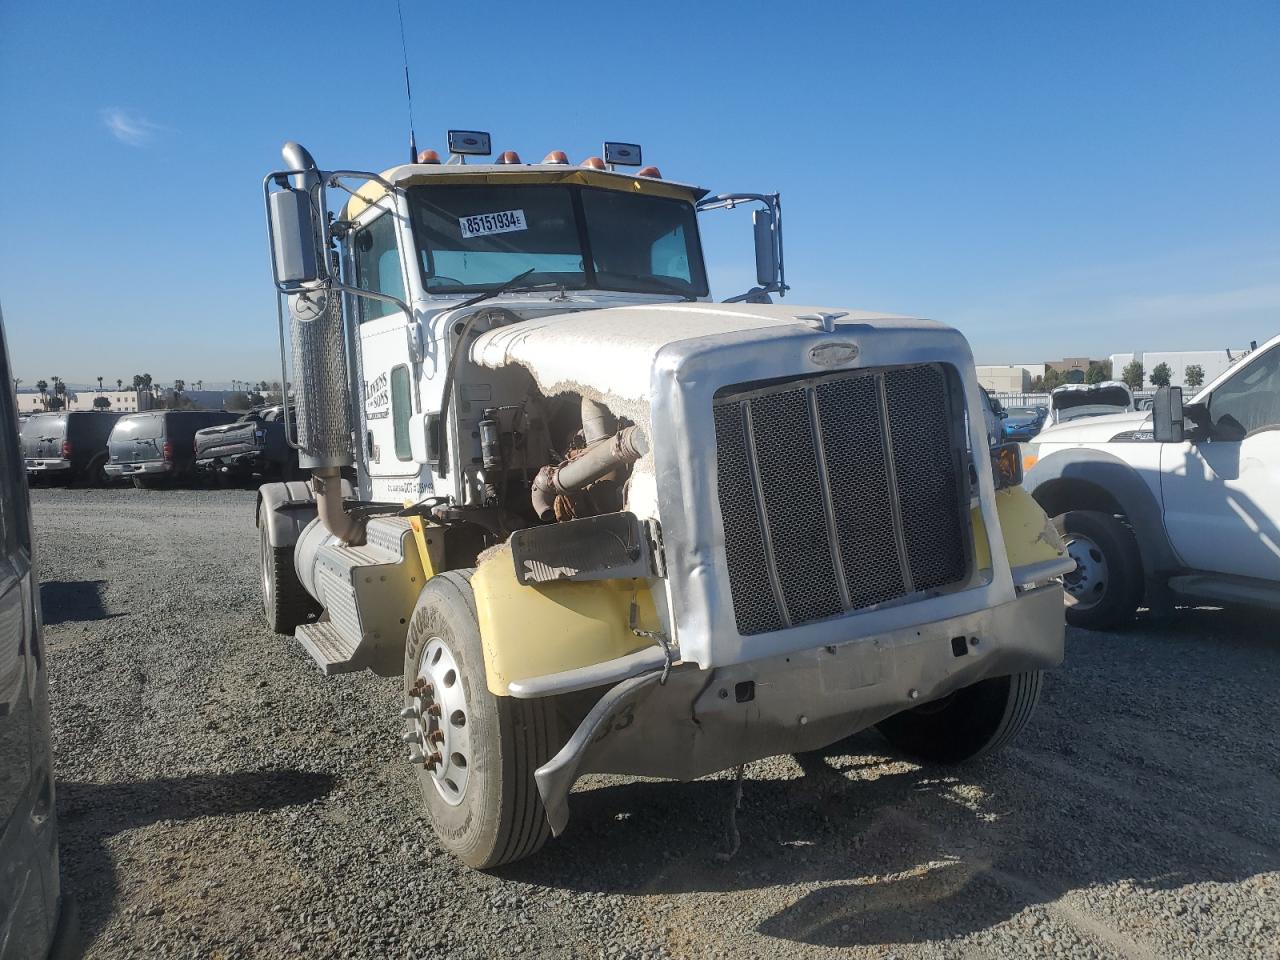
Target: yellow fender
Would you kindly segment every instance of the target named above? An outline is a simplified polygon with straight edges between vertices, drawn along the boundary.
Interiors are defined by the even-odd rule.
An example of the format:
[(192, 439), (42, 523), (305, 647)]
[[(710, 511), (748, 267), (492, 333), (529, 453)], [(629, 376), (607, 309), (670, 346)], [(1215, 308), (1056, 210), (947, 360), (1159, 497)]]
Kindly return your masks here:
[[(1054, 559), (1065, 553), (1065, 546), (1049, 519), (1030, 494), (1021, 485), (997, 491), (995, 495), (997, 510), (1010, 567), (1014, 569)], [(989, 539), (980, 509), (975, 507), (971, 512), (975, 552), (975, 567), (980, 570), (992, 567)]]
[(566, 671), (614, 659), (652, 645), (653, 640), (635, 635), (631, 627), (631, 605), (637, 604), (636, 627), (647, 632), (661, 630), (648, 580), (638, 579), (594, 581), (557, 581), (529, 587), (518, 582), (510, 547), (503, 544), (478, 566), (471, 580), (475, 599), (489, 691), (498, 696), (508, 696), (510, 682)]

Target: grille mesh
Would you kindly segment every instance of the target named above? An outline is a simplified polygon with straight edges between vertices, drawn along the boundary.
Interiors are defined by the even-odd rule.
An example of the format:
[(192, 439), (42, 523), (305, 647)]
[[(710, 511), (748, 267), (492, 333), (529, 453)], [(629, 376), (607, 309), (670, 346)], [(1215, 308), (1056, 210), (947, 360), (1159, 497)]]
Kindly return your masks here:
[(815, 621), (961, 581), (967, 572), (967, 545), (953, 416), (945, 371), (938, 365), (918, 365), (809, 381), (795, 381), (718, 400), (713, 412), (717, 440), (718, 492), (736, 623), (740, 634), (751, 635)]
[(301, 320), (295, 315), (290, 315), (297, 413), (296, 418), (300, 466), (307, 468), (343, 466), (351, 463), (351, 420), (345, 364), (341, 297), (331, 290), (325, 298), (324, 308), (315, 319)]

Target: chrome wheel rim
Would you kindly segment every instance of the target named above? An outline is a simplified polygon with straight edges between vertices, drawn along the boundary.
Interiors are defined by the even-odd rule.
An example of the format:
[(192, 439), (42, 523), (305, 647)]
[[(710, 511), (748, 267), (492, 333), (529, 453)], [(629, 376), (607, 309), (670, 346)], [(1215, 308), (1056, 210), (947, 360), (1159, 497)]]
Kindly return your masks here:
[(409, 692), (406, 703), (409, 727), (406, 737), (411, 747), (411, 753), (423, 763), (437, 791), (446, 803), (456, 806), (462, 802), (469, 780), (472, 756), (469, 737), (470, 715), (460, 668), (451, 650), (441, 638), (433, 636), (426, 643), (420, 656), (415, 683)]
[(1084, 536), (1074, 533), (1066, 543), (1068, 554), (1076, 563), (1075, 570), (1065, 575), (1063, 581), (1068, 605), (1083, 610), (1096, 606), (1105, 596), (1109, 581), (1109, 570), (1105, 555), (1095, 542)]

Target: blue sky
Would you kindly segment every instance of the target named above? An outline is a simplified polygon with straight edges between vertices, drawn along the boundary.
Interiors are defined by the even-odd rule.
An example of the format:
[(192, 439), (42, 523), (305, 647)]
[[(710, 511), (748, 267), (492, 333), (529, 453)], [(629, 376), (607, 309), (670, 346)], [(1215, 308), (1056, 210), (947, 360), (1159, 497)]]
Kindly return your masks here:
[[(791, 300), (930, 316), (962, 328), (981, 362), (1010, 362), (1135, 350), (1235, 347), (1280, 331), (1280, 3), (748, 3), (444, 4), (404, 0), (420, 147), (441, 146), (448, 126), (491, 130), (497, 150), (515, 148), (528, 160), (560, 147), (576, 162), (607, 138), (638, 141), (667, 176), (722, 190), (782, 191)], [(394, 2), (347, 3), (0, 3), (0, 174), (8, 189), (6, 227), (0, 234), (0, 294), (16, 372), (28, 382), (57, 373), (72, 383), (149, 372), (159, 381), (275, 378), (274, 311), (262, 222), (260, 182), (286, 138), (306, 143), (323, 166), (385, 168), (406, 156), (406, 117)], [(750, 275), (749, 218), (739, 212), (705, 224), (714, 294), (736, 294)]]

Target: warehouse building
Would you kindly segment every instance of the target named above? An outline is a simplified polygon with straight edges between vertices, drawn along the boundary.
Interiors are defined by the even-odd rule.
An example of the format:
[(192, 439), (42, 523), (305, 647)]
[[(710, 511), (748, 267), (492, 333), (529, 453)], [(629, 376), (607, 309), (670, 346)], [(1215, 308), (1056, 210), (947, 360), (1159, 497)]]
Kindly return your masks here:
[(1143, 388), (1151, 388), (1150, 377), (1153, 370), (1163, 362), (1170, 368), (1170, 386), (1178, 386), (1190, 391), (1197, 389), (1187, 386), (1185, 374), (1188, 366), (1199, 365), (1203, 372), (1202, 384), (1207, 384), (1248, 352), (1244, 348), (1201, 351), (1143, 351), (1110, 355), (1115, 379), (1120, 379), (1126, 366), (1136, 359), (1142, 364), (1144, 376)]

